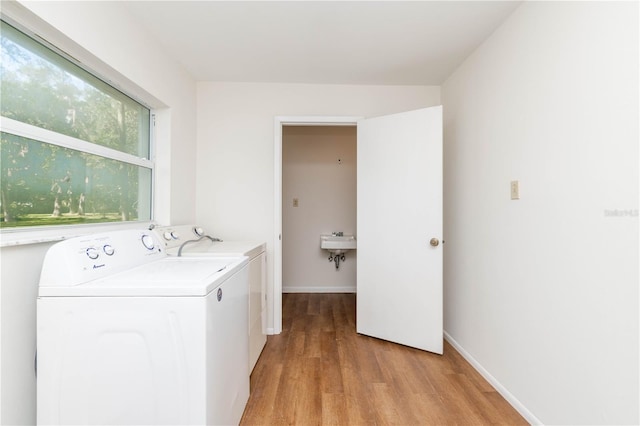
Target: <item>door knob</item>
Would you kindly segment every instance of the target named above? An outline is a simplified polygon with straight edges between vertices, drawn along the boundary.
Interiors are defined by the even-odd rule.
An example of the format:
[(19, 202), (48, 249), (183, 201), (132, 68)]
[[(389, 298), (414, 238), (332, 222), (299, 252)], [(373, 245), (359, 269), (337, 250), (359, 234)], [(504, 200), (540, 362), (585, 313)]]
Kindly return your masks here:
[(432, 238), (430, 241), (430, 245), (434, 247), (437, 247), (439, 244), (439, 240), (436, 238)]

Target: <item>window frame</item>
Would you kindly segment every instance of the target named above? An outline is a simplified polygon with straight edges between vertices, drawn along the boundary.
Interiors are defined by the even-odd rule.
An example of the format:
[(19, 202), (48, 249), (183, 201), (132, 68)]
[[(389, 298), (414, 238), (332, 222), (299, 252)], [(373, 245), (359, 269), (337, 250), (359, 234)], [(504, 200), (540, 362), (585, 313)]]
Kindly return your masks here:
[[(149, 110), (149, 141), (148, 158), (138, 156), (39, 127), (0, 115), (0, 131), (9, 134), (60, 147), (69, 149), (144, 168), (150, 170), (150, 187), (144, 189), (149, 191), (149, 219), (85, 224), (35, 226), (0, 228), (0, 247), (57, 241), (76, 236), (113, 229), (151, 227), (155, 222), (155, 189), (157, 167), (155, 157), (155, 136), (156, 110), (138, 97), (114, 82), (118, 79), (124, 79), (129, 87), (132, 83), (95, 57), (91, 57), (91, 62), (100, 64), (99, 69), (108, 69), (114, 78), (105, 78), (104, 74), (85, 64), (6, 14), (3, 10), (0, 19), (33, 40), (101, 81), (111, 89), (121, 93)], [(138, 93), (145, 93), (137, 84), (134, 91)], [(55, 39), (60, 39), (57, 33)], [(148, 98), (153, 99), (151, 94)]]
[(130, 154), (100, 145), (88, 142), (83, 140), (45, 129), (2, 116), (0, 116), (0, 125), (2, 132), (53, 145), (114, 160), (121, 162), (151, 169), (153, 174), (154, 164), (152, 160)]

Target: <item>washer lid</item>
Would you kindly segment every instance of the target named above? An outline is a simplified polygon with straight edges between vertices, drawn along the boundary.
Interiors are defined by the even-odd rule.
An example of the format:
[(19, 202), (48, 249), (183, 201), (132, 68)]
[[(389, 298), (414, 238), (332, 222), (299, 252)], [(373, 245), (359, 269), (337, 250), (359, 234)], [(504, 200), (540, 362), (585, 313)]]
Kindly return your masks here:
[(168, 257), (160, 260), (142, 265), (101, 279), (91, 281), (74, 286), (56, 287), (39, 287), (39, 297), (58, 296), (109, 296), (113, 297), (124, 296), (205, 296), (249, 262), (247, 257), (214, 257), (200, 258)]

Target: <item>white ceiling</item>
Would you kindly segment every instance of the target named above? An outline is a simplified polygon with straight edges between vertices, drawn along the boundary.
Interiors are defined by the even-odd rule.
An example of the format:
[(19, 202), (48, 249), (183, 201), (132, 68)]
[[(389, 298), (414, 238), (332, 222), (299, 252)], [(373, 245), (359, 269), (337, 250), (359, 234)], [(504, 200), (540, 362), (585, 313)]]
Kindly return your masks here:
[(225, 81), (397, 85), (440, 85), (468, 55), (488, 37), (521, 2), (517, 1), (199, 1), (178, 1), (148, 0), (121, 3), (165, 49), (168, 54), (184, 65), (198, 81)]

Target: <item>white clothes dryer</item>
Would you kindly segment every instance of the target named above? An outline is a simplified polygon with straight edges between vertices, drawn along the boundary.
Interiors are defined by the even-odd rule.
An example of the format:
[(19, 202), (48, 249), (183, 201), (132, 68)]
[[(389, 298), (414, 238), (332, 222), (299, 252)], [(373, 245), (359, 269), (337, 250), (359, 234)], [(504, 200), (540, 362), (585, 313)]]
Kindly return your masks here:
[(70, 239), (56, 244), (47, 252), (42, 271), (37, 304), (37, 424), (102, 424), (153, 425), (239, 424), (249, 395), (248, 348), (247, 338), (248, 258), (239, 256), (210, 258), (169, 257), (155, 234), (147, 230), (127, 230)]
[(193, 257), (247, 256), (249, 260), (249, 335), (249, 371), (252, 371), (266, 343), (267, 315), (266, 271), (266, 246), (265, 242), (245, 241), (223, 241), (207, 233), (202, 227), (196, 225), (159, 226), (153, 229), (162, 242), (167, 253), (172, 256)]

